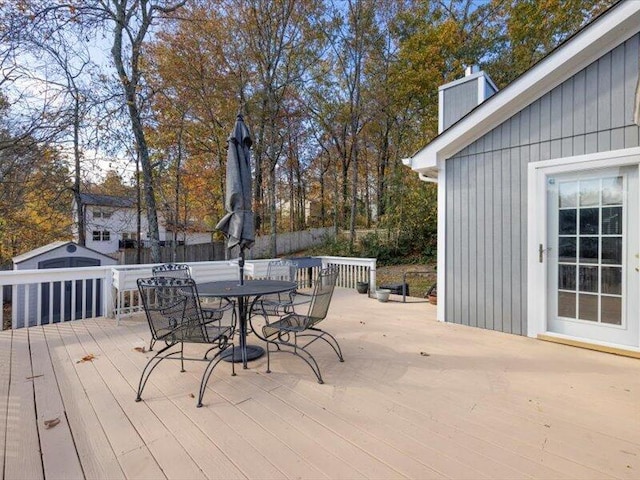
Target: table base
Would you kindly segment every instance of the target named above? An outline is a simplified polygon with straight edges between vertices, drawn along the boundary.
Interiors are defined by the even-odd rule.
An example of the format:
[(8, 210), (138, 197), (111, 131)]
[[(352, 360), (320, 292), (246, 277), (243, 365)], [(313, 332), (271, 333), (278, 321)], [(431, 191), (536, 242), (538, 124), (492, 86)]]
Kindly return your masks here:
[[(242, 356), (242, 352), (239, 346), (236, 346), (234, 354), (232, 356), (232, 350), (230, 349), (226, 350), (221, 356), (222, 360), (229, 362), (239, 363), (243, 361)], [(246, 345), (246, 357), (247, 361), (255, 360), (255, 359), (259, 358), (265, 354), (265, 349), (259, 346), (255, 345)]]

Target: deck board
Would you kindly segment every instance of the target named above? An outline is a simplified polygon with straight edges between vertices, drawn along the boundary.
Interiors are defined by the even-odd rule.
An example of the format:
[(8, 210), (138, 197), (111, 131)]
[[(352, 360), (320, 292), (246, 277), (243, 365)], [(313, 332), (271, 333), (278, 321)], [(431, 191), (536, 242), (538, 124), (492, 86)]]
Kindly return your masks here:
[[(110, 386), (105, 383), (98, 372), (94, 363), (102, 360), (100, 352), (89, 350), (88, 352), (78, 340), (71, 324), (58, 324), (58, 330), (66, 348), (69, 359), (73, 364), (84, 389), (87, 394), (91, 399), (92, 406), (124, 472), (126, 478), (167, 478), (155, 461), (148, 448), (116, 400)], [(94, 355), (95, 359), (91, 361), (81, 361), (87, 355)]]
[[(145, 391), (154, 401), (146, 402), (158, 419), (173, 435), (175, 439), (190, 455), (208, 479), (235, 479), (246, 478), (240, 471), (226, 456), (191, 420), (170, 398), (162, 393), (157, 387), (156, 377), (152, 377)], [(92, 334), (95, 340), (100, 343), (102, 350), (134, 389), (130, 399), (134, 398), (141, 370), (146, 362), (146, 355), (133, 349), (141, 344), (134, 335), (122, 336), (123, 328), (119, 328), (94, 320)], [(193, 408), (195, 400), (190, 397), (185, 392), (181, 392), (182, 396), (188, 397), (190, 401), (190, 407)]]
[(5, 459), (4, 474), (6, 479), (43, 479), (43, 470), (37, 426), (33, 384), (33, 374), (29, 350), (29, 329), (14, 330), (12, 340), (11, 377), (9, 387), (6, 430)]
[[(299, 452), (298, 458), (303, 458), (308, 462), (313, 462), (317, 456), (326, 461), (321, 466), (329, 478), (358, 478), (362, 474), (349, 465), (354, 463), (354, 457), (362, 460), (362, 464), (367, 466), (363, 469), (369, 472), (367, 478), (379, 478), (382, 473), (387, 478), (394, 478), (399, 474), (382, 463), (377, 461), (361, 450), (351, 448), (352, 444), (343, 441), (341, 437), (327, 429), (315, 430), (313, 437), (317, 439), (316, 445), (311, 445), (307, 450), (301, 450), (300, 435), (295, 437), (295, 444), (288, 447)], [(224, 371), (227, 367), (222, 364), (221, 369), (216, 370), (209, 384), (209, 390), (223, 397), (246, 413), (247, 408), (251, 409), (253, 399), (257, 397), (264, 399), (266, 393), (256, 389), (254, 384), (249, 383), (241, 377), (230, 378)], [(268, 421), (253, 420), (258, 424), (262, 425), (267, 424), (274, 426), (274, 410), (280, 412), (280, 422), (288, 418), (299, 416), (299, 411), (290, 407), (284, 402), (280, 401), (273, 410), (265, 409), (263, 413), (267, 415)], [(146, 339), (147, 331), (141, 330), (138, 325), (131, 329), (138, 340), (131, 343), (131, 349), (144, 344)], [(330, 459), (324, 458), (321, 445), (335, 447), (342, 454), (347, 453), (343, 460), (333, 455)], [(271, 450), (272, 441), (266, 441), (263, 445), (252, 443), (262, 457), (272, 459), (267, 450)], [(199, 381), (200, 377), (196, 374), (193, 381)], [(274, 399), (273, 395), (266, 395), (269, 398)], [(292, 459), (295, 456), (288, 454)], [(244, 389), (240, 388), (244, 384)]]
[[(84, 478), (83, 472), (65, 412), (63, 400), (59, 389), (42, 328), (31, 328), (29, 332), (30, 349), (33, 372), (33, 380), (37, 410), (37, 426), (41, 447), (44, 470), (49, 478), (63, 478), (71, 480)], [(53, 427), (47, 428), (43, 422), (56, 419), (60, 422)]]
[[(196, 429), (208, 441), (201, 447), (216, 462), (216, 469), (208, 473), (226, 478), (243, 478), (285, 478), (284, 474), (274, 466), (271, 462), (245, 442), (238, 432), (229, 427), (214, 411), (216, 407), (227, 402), (210, 390), (205, 397), (205, 408), (196, 409), (196, 397), (200, 379), (191, 377), (192, 370), (200, 371), (205, 365), (187, 364), (187, 372), (180, 374), (177, 362), (166, 362), (158, 367), (167, 375), (160, 374), (152, 376), (143, 394), (143, 399), (154, 408), (156, 402), (166, 398), (188, 419), (189, 423), (182, 427), (189, 431)], [(121, 345), (120, 354), (137, 364), (138, 369), (135, 378), (136, 386), (140, 372), (146, 363), (149, 352), (142, 354), (133, 349), (147, 343), (138, 334), (127, 331), (125, 327), (117, 329), (103, 325), (103, 331), (111, 332)], [(135, 330), (145, 332), (136, 325)]]
[(90, 398), (85, 391), (73, 364), (70, 360), (56, 325), (49, 325), (42, 328), (48, 345), (52, 365), (56, 375), (66, 414), (74, 439), (79, 458), (86, 478), (102, 478), (125, 479), (124, 474), (113, 449), (110, 444), (94, 409)]
[[(334, 469), (338, 469), (333, 478), (356, 478), (362, 476), (366, 478), (405, 478), (400, 473), (378, 459), (372, 456), (358, 445), (351, 442), (338, 433), (331, 430), (321, 423), (295, 409), (290, 408), (287, 404), (270, 393), (262, 392), (257, 392), (253, 397), (267, 413), (290, 426), (299, 432), (298, 437), (305, 435), (313, 440), (319, 446), (316, 448), (325, 450), (340, 461), (324, 466), (327, 474), (334, 473)], [(354, 474), (352, 470), (358, 472)]]
[(151, 409), (143, 402), (131, 402), (135, 397), (135, 388), (126, 382), (121, 373), (111, 362), (107, 353), (109, 349), (102, 349), (88, 330), (89, 323), (83, 323), (69, 322), (86, 352), (96, 352), (97, 359), (92, 362), (97, 372), (105, 383), (109, 385), (114, 398), (141, 439), (148, 448), (155, 461), (163, 472), (169, 478), (187, 478), (197, 480), (206, 478), (203, 473), (176, 439), (158, 419)]
[(12, 338), (10, 331), (5, 334), (0, 334), (0, 472), (4, 472), (5, 456), (5, 440), (7, 421), (7, 412), (9, 389), (11, 374), (11, 362), (12, 348), (11, 344)]
[[(270, 432), (287, 445), (298, 457), (303, 458), (329, 478), (368, 478), (351, 465), (353, 458), (348, 461), (340, 458), (327, 449), (327, 445), (335, 444), (338, 439), (336, 435), (327, 430), (321, 435), (308, 435), (303, 428), (296, 426), (295, 418), (299, 416), (297, 412), (290, 409), (282, 402), (277, 401), (270, 404), (269, 400), (273, 398), (270, 394), (244, 378), (233, 379), (229, 380), (221, 377), (214, 387), (221, 396), (236, 404), (239, 409), (253, 421), (265, 430)], [(371, 457), (368, 462), (373, 464)]]
[[(510, 456), (505, 456), (501, 450), (484, 448), (454, 439), (449, 431), (444, 435), (433, 428), (433, 423), (416, 411), (409, 421), (396, 414), (395, 410), (401, 407), (373, 391), (363, 394), (356, 389), (349, 389), (338, 394), (341, 400), (336, 411), (343, 418), (363, 417), (371, 420), (362, 423), (364, 429), (373, 434), (382, 436), (395, 445), (403, 445), (402, 451), (411, 454), (417, 460), (426, 460), (439, 471), (450, 478), (523, 478), (521, 465)], [(314, 385), (306, 392), (301, 392), (307, 399), (315, 398), (321, 406), (325, 407), (336, 399), (323, 395), (319, 395)], [(466, 451), (464, 463), (460, 461), (455, 452)], [(548, 477), (551, 473), (557, 477), (557, 473), (547, 469), (543, 471)], [(509, 466), (510, 462), (514, 467)]]
[(297, 410), (302, 414), (309, 416), (314, 420), (351, 442), (356, 444), (372, 456), (391, 466), (401, 474), (409, 478), (446, 478), (445, 475), (417, 460), (402, 450), (407, 446), (390, 443), (386, 435), (378, 436), (367, 433), (364, 429), (364, 424), (371, 419), (365, 419), (357, 424), (345, 420), (335, 413), (306, 400), (290, 390), (282, 387), (271, 390), (271, 393)]
[[(534, 478), (635, 479), (640, 471), (640, 391), (639, 360), (435, 321), (435, 308), (426, 304), (381, 303), (339, 288), (325, 326), (340, 340), (346, 362), (338, 362), (333, 351), (321, 343), (313, 347), (326, 383), (320, 386), (305, 362), (290, 355), (272, 355), (272, 374), (265, 374), (266, 358), (261, 358), (232, 378), (229, 364), (221, 362), (210, 379), (202, 408), (196, 408), (196, 397), (204, 362), (187, 362), (187, 371), (180, 374), (178, 362), (163, 362), (152, 375), (139, 404), (134, 401), (140, 374), (151, 354), (134, 349), (148, 345), (148, 328), (142, 316), (123, 320), (118, 327), (113, 319), (90, 319), (0, 333), (0, 444), (5, 478), (197, 478), (216, 479), (371, 478)], [(62, 421), (56, 428), (45, 430), (42, 421), (58, 415)], [(189, 346), (188, 353), (203, 353), (203, 346)], [(87, 353), (95, 355), (94, 361), (80, 361)]]

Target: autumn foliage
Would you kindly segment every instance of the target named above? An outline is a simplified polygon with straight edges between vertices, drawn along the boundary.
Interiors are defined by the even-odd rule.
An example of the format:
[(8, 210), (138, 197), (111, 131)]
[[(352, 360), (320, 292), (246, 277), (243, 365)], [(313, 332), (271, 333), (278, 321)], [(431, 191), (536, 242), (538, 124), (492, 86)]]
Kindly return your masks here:
[[(3, 260), (50, 240), (70, 235), (70, 193), (77, 169), (89, 169), (87, 151), (120, 160), (124, 182), (142, 189), (151, 186), (156, 209), (181, 228), (212, 228), (223, 214), (226, 142), (237, 113), (242, 113), (254, 136), (254, 208), (260, 233), (276, 236), (277, 232), (320, 226), (347, 228), (384, 226), (423, 252), (432, 252), (435, 239), (436, 187), (424, 185), (400, 162), (437, 136), (437, 86), (463, 76), (464, 65), (479, 64), (501, 89), (583, 25), (611, 5), (612, 0), (269, 0), (211, 0), (130, 2), (129, 32), (139, 32), (144, 23), (143, 4), (155, 14), (138, 48), (133, 40), (122, 61), (138, 60), (139, 71), (124, 79), (113, 70), (110, 58), (114, 20), (106, 13), (117, 10), (120, 0), (55, 2), (20, 0), (0, 14), (3, 71), (11, 72), (0, 86), (5, 95), (3, 139), (0, 143), (0, 256)], [(19, 58), (44, 58), (43, 39), (73, 39), (88, 46), (91, 53), (102, 48), (105, 59), (87, 58), (91, 68), (77, 69), (76, 97), (63, 97), (25, 120), (20, 95), (29, 68)], [(64, 123), (69, 116), (59, 115), (67, 98), (74, 98), (85, 108), (74, 123)], [(134, 101), (149, 159), (140, 158), (140, 133), (128, 119)], [(71, 163), (67, 147), (74, 136), (77, 149), (84, 163)], [(59, 127), (54, 136), (38, 136), (47, 120)], [(100, 180), (83, 176), (82, 189)], [(29, 32), (41, 41), (27, 41)], [(137, 160), (139, 176), (132, 175)], [(64, 44), (51, 46), (58, 53)]]

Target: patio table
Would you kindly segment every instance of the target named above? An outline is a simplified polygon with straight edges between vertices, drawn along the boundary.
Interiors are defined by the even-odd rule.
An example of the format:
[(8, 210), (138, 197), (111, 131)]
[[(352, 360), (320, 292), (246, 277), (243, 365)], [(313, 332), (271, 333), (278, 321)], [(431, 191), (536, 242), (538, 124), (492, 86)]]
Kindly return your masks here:
[(240, 325), (240, 350), (232, 356), (230, 352), (223, 359), (236, 362), (242, 361), (243, 368), (247, 369), (247, 361), (256, 359), (264, 355), (264, 349), (259, 346), (246, 344), (248, 316), (256, 302), (264, 295), (288, 292), (296, 288), (296, 282), (276, 280), (260, 279), (258, 280), (245, 280), (241, 286), (238, 281), (217, 281), (198, 284), (198, 293), (201, 298), (217, 298), (236, 299), (239, 327)]

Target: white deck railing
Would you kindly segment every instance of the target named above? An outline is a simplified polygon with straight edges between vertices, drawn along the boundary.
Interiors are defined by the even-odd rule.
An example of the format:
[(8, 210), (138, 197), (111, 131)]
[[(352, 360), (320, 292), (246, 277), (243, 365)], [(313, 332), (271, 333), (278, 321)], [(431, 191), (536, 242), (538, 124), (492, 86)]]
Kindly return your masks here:
[[(45, 323), (111, 315), (112, 295), (112, 266), (89, 267), (54, 269), (28, 270), (0, 272), (0, 298), (3, 308), (5, 303), (4, 286), (11, 286), (11, 306), (12, 328), (18, 328)], [(4, 323), (4, 308), (0, 312), (0, 321)]]
[[(152, 264), (138, 265), (11, 271), (0, 272), (0, 304), (5, 305), (5, 286), (11, 286), (11, 323), (14, 328), (103, 316), (118, 318), (140, 311), (142, 307), (138, 296), (136, 279), (151, 276)], [(343, 257), (314, 257), (322, 260), (322, 267), (333, 266), (339, 270), (337, 286), (354, 289), (357, 281), (367, 281), (374, 293), (376, 282), (376, 259)], [(216, 280), (234, 280), (239, 276), (237, 261), (190, 262), (193, 278), (199, 283)], [(245, 276), (258, 278), (265, 275), (269, 259), (246, 261)], [(298, 281), (300, 286), (308, 286), (318, 274), (320, 267), (298, 269)], [(0, 326), (4, 321), (4, 307), (0, 311)]]

